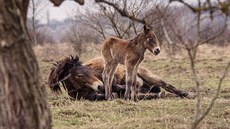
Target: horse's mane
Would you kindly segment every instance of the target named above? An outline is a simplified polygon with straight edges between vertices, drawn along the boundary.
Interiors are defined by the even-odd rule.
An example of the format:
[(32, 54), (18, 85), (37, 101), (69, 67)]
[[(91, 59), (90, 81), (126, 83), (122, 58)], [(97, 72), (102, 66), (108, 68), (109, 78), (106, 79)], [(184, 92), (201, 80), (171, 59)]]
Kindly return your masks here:
[(51, 71), (49, 75), (48, 86), (49, 84), (50, 89), (56, 93), (61, 93), (60, 83), (58, 82), (62, 82), (69, 78), (71, 75), (71, 73), (67, 74), (69, 75), (64, 74), (68, 71), (71, 71), (71, 69), (77, 66), (81, 66), (83, 64), (79, 61), (79, 57), (77, 56), (73, 57), (72, 54), (70, 57), (66, 57), (65, 59), (58, 61), (52, 65), (54, 66), (51, 69)]

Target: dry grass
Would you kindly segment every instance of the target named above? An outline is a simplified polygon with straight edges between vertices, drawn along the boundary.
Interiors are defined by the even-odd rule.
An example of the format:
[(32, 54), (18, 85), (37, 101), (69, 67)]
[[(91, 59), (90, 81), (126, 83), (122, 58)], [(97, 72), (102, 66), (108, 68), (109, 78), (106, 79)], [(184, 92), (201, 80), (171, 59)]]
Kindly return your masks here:
[[(47, 88), (50, 106), (52, 112), (53, 122), (53, 127), (54, 129), (99, 128), (97, 129), (105, 128), (124, 129), (129, 128), (150, 129), (148, 128), (161, 129), (187, 129), (192, 121), (195, 107), (195, 100), (182, 99), (176, 98), (171, 98), (143, 101), (136, 103), (129, 102), (119, 99), (114, 100), (109, 102), (105, 101), (99, 102), (92, 102), (84, 100), (78, 101), (70, 101), (65, 93), (63, 96), (56, 96), (52, 94), (48, 88)], [(200, 47), (197, 63), (197, 70), (198, 68), (202, 87), (201, 86), (202, 94), (202, 108), (206, 107), (214, 93), (217, 86), (218, 80), (230, 56), (230, 46), (222, 48), (214, 46), (204, 45)], [(147, 52), (146, 56), (146, 60), (141, 64), (170, 83), (181, 89), (189, 91), (195, 91), (194, 83), (191, 78), (190, 64), (185, 52), (182, 52), (175, 56), (175, 59), (168, 59), (167, 54), (163, 51), (160, 55), (156, 57)], [(214, 107), (210, 113), (202, 123), (199, 128), (204, 129), (230, 129), (230, 75), (229, 73), (223, 84), (221, 93)], [(47, 78), (52, 61), (53, 62), (75, 53), (68, 44), (60, 44), (56, 45), (52, 45), (38, 46), (34, 48), (36, 54), (38, 58), (41, 71), (46, 84), (47, 86)], [(91, 49), (89, 46), (87, 54), (84, 54), (81, 60), (85, 61), (93, 57), (100, 55), (100, 51)], [(91, 48), (95, 48), (95, 46), (91, 46)]]

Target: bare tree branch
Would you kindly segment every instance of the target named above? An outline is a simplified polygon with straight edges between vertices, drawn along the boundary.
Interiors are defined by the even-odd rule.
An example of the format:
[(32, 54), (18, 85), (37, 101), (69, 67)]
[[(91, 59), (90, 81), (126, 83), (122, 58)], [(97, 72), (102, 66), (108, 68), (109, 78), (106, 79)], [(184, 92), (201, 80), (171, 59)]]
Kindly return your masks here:
[[(50, 3), (51, 1), (54, 5), (55, 6), (59, 6), (66, 0), (50, 0)], [(80, 4), (80, 5), (84, 5), (84, 0), (73, 0), (76, 2)]]
[(128, 13), (126, 9), (124, 7), (123, 9), (116, 4), (108, 1), (106, 0), (94, 0), (99, 3), (104, 3), (111, 6), (119, 12), (121, 16), (123, 16), (135, 21), (136, 21), (145, 25), (147, 24), (144, 18), (142, 19), (138, 18), (133, 15)]
[(175, 1), (183, 4), (193, 11), (195, 13), (201, 12), (204, 11), (210, 11), (210, 15), (211, 19), (213, 17), (212, 15), (214, 11), (221, 11), (223, 14), (228, 15), (229, 15), (229, 13), (230, 1), (228, 0), (224, 0), (222, 1), (218, 0), (218, 2), (212, 2), (209, 0), (205, 0), (200, 7), (194, 6), (187, 3), (183, 0), (171, 0), (168, 2), (172, 3), (170, 2), (175, 2)]
[(226, 29), (228, 25), (227, 23), (227, 19), (228, 19), (226, 16), (224, 21), (223, 28), (222, 26), (220, 30), (219, 28), (219, 31), (215, 33), (213, 33), (215, 34), (210, 37), (202, 41), (201, 40), (199, 44), (203, 44), (215, 39), (216, 38), (222, 34), (223, 34), (223, 33)]

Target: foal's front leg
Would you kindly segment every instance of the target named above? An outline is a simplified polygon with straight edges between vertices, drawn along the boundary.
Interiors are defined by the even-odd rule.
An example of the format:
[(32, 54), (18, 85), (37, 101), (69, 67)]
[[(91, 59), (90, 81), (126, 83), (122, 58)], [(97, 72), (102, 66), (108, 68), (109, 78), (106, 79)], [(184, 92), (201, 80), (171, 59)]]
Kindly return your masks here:
[[(132, 88), (134, 84), (132, 83), (134, 83), (133, 76), (134, 72), (133, 74), (134, 70), (134, 67), (131, 65), (127, 64), (126, 67), (126, 89), (124, 97), (125, 100), (128, 100), (130, 97), (131, 88), (133, 91), (133, 88)], [(131, 100), (134, 100), (134, 97), (131, 96)], [(133, 95), (135, 96), (135, 92)]]
[(130, 97), (130, 92), (131, 90), (131, 100), (133, 101), (137, 101), (137, 94), (138, 90), (137, 83), (137, 73), (138, 67), (140, 63), (143, 59), (144, 58), (138, 58), (136, 59), (127, 61), (126, 64), (126, 90), (124, 98), (127, 99), (129, 99)]
[(132, 80), (131, 93), (131, 100), (134, 101), (138, 101), (137, 98), (137, 94), (138, 90), (137, 85), (137, 71), (135, 68), (133, 71)]

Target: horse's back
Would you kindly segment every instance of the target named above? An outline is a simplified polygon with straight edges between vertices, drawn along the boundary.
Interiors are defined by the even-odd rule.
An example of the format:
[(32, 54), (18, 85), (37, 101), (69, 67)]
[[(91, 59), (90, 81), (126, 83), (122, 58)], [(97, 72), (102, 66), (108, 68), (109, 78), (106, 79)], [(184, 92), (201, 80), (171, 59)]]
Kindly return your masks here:
[[(98, 58), (94, 58), (85, 63), (84, 66), (86, 66), (90, 68), (93, 72), (93, 73), (97, 74), (101, 74), (103, 72), (104, 68), (104, 61), (102, 57), (96, 57)], [(126, 81), (124, 80), (125, 76), (125, 67), (120, 65), (118, 66), (120, 67), (118, 67), (116, 72), (115, 73), (114, 79), (116, 80), (116, 83), (120, 84), (122, 83), (126, 83), (121, 81)]]
[(98, 58), (94, 58), (90, 60), (83, 64), (83, 65), (88, 67), (94, 71), (96, 71), (100, 73), (102, 73), (102, 72), (104, 69), (104, 62), (102, 57), (96, 57)]

